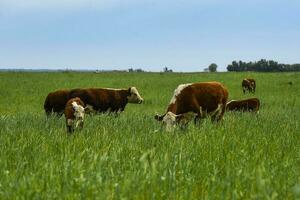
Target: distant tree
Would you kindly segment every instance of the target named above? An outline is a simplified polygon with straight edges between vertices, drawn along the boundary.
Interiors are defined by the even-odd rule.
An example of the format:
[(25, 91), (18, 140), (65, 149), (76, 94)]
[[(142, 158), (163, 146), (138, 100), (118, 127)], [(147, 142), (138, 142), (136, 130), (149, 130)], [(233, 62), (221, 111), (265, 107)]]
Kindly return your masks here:
[(204, 68), (204, 72), (209, 72), (209, 69), (208, 68)]
[(168, 69), (168, 67), (164, 67), (163, 70), (163, 72), (173, 72), (173, 70), (172, 69)]
[(217, 64), (213, 63), (209, 65), (208, 70), (211, 72), (216, 72), (217, 70), (217, 66), (218, 68)]
[(230, 63), (227, 67), (227, 70), (230, 71), (237, 71), (235, 72), (244, 71), (249, 71), (268, 72), (281, 72), (296, 71), (300, 71), (300, 64), (282, 64), (272, 60), (260, 59), (259, 61), (253, 62), (245, 62), (241, 61), (237, 62), (238, 61), (233, 61), (231, 65)]
[(134, 71), (138, 72), (144, 72), (144, 70), (140, 68), (139, 68)]
[(130, 69), (129, 67), (128, 72), (144, 72), (144, 70), (140, 68), (135, 69), (131, 68)]

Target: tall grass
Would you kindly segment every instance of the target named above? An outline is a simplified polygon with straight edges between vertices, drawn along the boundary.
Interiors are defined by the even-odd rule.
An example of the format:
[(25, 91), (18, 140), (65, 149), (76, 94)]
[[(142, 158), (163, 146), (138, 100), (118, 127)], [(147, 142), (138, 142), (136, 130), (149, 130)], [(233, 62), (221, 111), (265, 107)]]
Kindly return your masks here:
[[(149, 73), (105, 73), (101, 74), (83, 73), (0, 73), (0, 199), (203, 199), (300, 199), (300, 129), (299, 125), (300, 115), (300, 73), (173, 73), (169, 74)], [(238, 99), (255, 96), (261, 100), (262, 106), (259, 114), (243, 113), (226, 113), (222, 122), (218, 124), (205, 120), (200, 126), (190, 123), (186, 130), (177, 130), (168, 134), (153, 117), (156, 112), (163, 114), (176, 86), (181, 83), (204, 81), (219, 80), (229, 89), (230, 99)], [(86, 116), (84, 129), (70, 136), (67, 135), (64, 118), (46, 118), (43, 109), (43, 102), (48, 92), (61, 88), (92, 87), (106, 87), (125, 88), (135, 85), (146, 102), (141, 105), (129, 104), (119, 117), (108, 115)], [(254, 77), (257, 81), (257, 91), (255, 95), (250, 94), (242, 95), (241, 80), (246, 77)], [(294, 85), (287, 85), (290, 80)]]

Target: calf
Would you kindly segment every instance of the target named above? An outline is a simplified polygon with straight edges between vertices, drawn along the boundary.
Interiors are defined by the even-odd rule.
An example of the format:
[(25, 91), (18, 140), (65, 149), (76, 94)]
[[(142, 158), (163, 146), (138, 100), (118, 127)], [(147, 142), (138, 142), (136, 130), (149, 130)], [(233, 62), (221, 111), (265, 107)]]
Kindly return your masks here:
[(254, 79), (250, 78), (245, 78), (247, 79), (243, 79), (242, 84), (243, 93), (245, 94), (246, 91), (250, 92), (255, 93), (256, 85), (256, 83)]
[(228, 96), (228, 92), (226, 88), (222, 84), (218, 82), (204, 82), (200, 83), (196, 83), (182, 84), (175, 89), (174, 94), (168, 106), (166, 114), (161, 116), (157, 115), (155, 117), (156, 120), (161, 121), (166, 124), (167, 131), (172, 130), (176, 123), (180, 123), (187, 120), (191, 117), (191, 113), (196, 117), (195, 121), (208, 115), (210, 115), (213, 121), (217, 121), (221, 120), (224, 114), (227, 100)]
[(112, 89), (98, 88), (76, 89), (71, 90), (70, 95), (70, 97), (79, 97), (87, 105), (95, 111), (98, 112), (107, 112), (118, 113), (124, 111), (126, 105), (129, 103), (139, 104), (143, 102), (143, 98), (140, 95), (138, 91), (135, 87), (131, 87), (128, 89)]
[(258, 98), (248, 98), (250, 99), (238, 100), (233, 100), (229, 101), (226, 105), (226, 110), (229, 111), (252, 111), (257, 113), (259, 110), (260, 106), (260, 102)]
[(85, 105), (80, 98), (76, 97), (69, 100), (66, 104), (65, 108), (64, 113), (66, 120), (67, 131), (70, 133), (71, 133), (75, 130), (73, 129), (76, 128), (79, 126), (82, 130), (84, 119), (85, 109), (84, 107)]

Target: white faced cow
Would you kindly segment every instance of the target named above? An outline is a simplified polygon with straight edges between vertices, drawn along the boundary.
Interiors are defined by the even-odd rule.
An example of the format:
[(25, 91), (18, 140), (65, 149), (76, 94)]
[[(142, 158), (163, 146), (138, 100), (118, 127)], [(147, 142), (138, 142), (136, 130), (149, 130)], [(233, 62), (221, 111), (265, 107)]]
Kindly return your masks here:
[(82, 102), (80, 98), (76, 97), (69, 100), (66, 105), (65, 108), (64, 114), (65, 114), (67, 130), (70, 134), (71, 133), (73, 132), (75, 128), (80, 127), (82, 130), (84, 121), (85, 107), (84, 109), (85, 104)]
[(243, 79), (242, 84), (243, 93), (245, 94), (246, 90), (247, 91), (254, 93), (255, 93), (256, 85), (256, 81), (254, 79), (250, 78), (245, 78), (247, 79)]
[(122, 89), (100, 88), (94, 88), (78, 89), (74, 89), (70, 91), (70, 97), (79, 97), (84, 103), (90, 107), (95, 111), (100, 113), (103, 112), (118, 113), (124, 111), (125, 107), (127, 103), (140, 104), (144, 101), (135, 87), (131, 87), (127, 89)]
[(161, 116), (157, 115), (155, 117), (156, 120), (161, 121), (166, 124), (167, 131), (170, 131), (177, 123), (184, 124), (190, 120), (191, 116), (196, 117), (195, 120), (203, 118), (210, 114), (212, 121), (217, 121), (221, 120), (225, 111), (228, 94), (227, 90), (221, 83), (217, 82), (203, 82), (201, 83), (197, 83), (181, 84), (175, 89), (174, 94), (168, 106), (166, 114)]

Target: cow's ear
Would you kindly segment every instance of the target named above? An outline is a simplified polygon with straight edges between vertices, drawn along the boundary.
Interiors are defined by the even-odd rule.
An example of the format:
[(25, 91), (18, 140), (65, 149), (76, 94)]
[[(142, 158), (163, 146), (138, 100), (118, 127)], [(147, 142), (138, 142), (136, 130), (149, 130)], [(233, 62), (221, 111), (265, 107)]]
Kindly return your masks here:
[(128, 92), (130, 95), (131, 91), (131, 87), (128, 88)]

